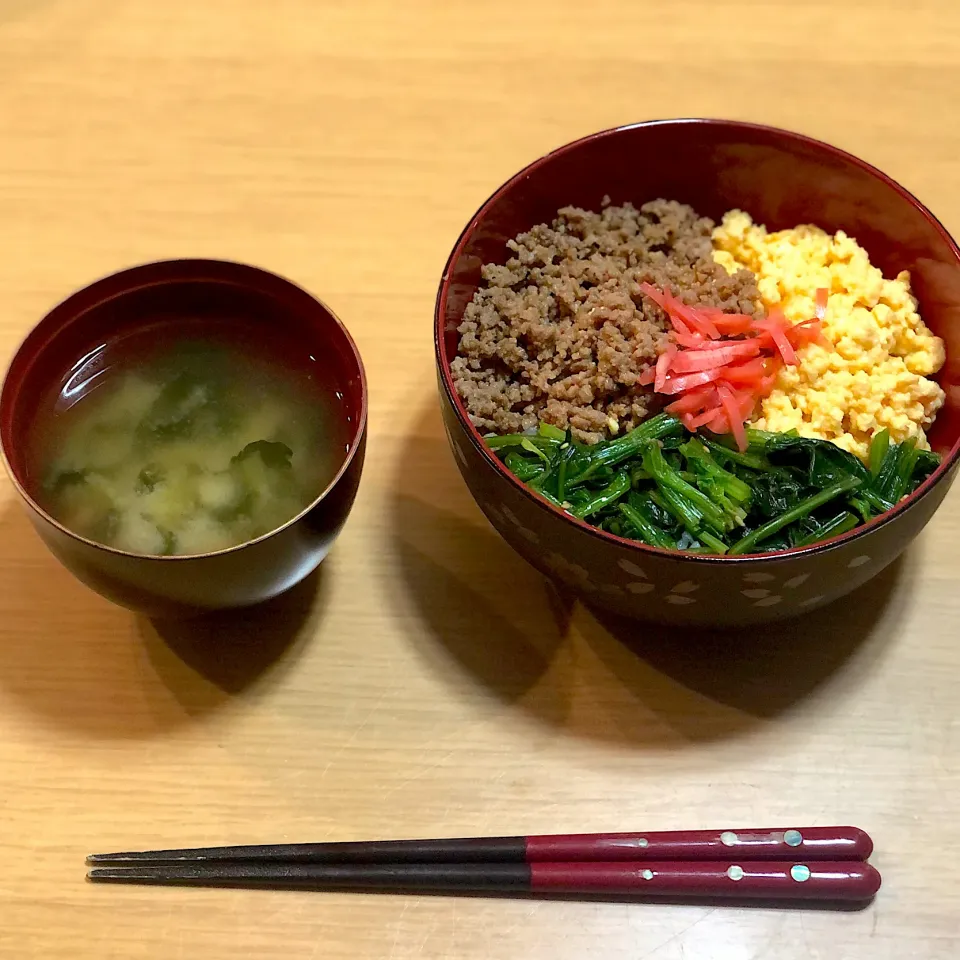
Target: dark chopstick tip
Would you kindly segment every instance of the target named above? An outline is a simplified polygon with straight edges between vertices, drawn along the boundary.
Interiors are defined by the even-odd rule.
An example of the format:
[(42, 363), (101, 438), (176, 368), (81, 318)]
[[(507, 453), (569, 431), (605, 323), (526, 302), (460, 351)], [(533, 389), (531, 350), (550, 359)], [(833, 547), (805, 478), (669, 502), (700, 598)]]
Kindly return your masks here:
[(140, 881), (152, 879), (149, 874), (142, 874), (138, 871), (129, 868), (117, 867), (101, 867), (90, 869), (87, 873), (87, 879), (91, 881), (111, 881), (115, 882), (126, 881)]
[(126, 853), (103, 853), (87, 855), (85, 863), (89, 864), (106, 863), (123, 862), (132, 859), (131, 855)]
[(85, 862), (88, 864), (105, 864), (134, 862), (145, 858), (145, 855), (131, 852), (116, 852), (112, 853), (102, 853), (87, 855)]

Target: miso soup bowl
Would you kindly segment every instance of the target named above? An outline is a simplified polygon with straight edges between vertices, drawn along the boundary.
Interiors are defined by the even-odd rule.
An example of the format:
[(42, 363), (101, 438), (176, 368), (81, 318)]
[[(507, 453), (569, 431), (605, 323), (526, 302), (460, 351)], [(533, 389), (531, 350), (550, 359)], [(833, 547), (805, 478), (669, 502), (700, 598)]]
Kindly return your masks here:
[[(629, 617), (677, 625), (724, 626), (757, 624), (798, 615), (836, 600), (875, 576), (906, 548), (932, 517), (953, 482), (960, 460), (960, 250), (937, 219), (910, 193), (874, 167), (832, 146), (787, 131), (732, 121), (687, 119), (649, 122), (605, 131), (568, 144), (529, 165), (500, 187), (469, 221), (446, 265), (435, 306), (435, 346), (443, 420), (456, 463), (474, 499), (505, 540), (539, 571), (582, 596), (586, 602)], [(730, 208), (741, 208), (772, 230), (813, 222), (828, 231), (843, 230), (858, 239), (887, 278), (909, 269), (922, 318), (947, 344), (947, 364), (937, 377), (948, 397), (928, 437), (934, 450), (942, 455), (942, 464), (921, 487), (886, 514), (844, 536), (806, 548), (726, 559), (664, 551), (598, 531), (534, 495), (489, 452), (456, 393), (450, 370), (463, 311), (481, 282), (481, 265), (508, 259), (507, 241), (536, 224), (550, 221), (562, 205), (598, 209), (606, 194), (616, 203), (641, 203), (661, 197), (687, 203), (716, 221)]]
[[(307, 577), (323, 560), (343, 526), (356, 496), (364, 459), (367, 415), (366, 383), (361, 358), (346, 328), (324, 304), (288, 280), (254, 267), (231, 262), (185, 259), (145, 264), (108, 276), (70, 296), (48, 313), (28, 335), (11, 361), (0, 395), (0, 445), (5, 466), (37, 532), (55, 557), (86, 585), (113, 602), (151, 616), (187, 616), (217, 609), (249, 606), (275, 597)], [(265, 535), (237, 546), (205, 554), (163, 557), (136, 554), (108, 547), (77, 534), (56, 521), (34, 498), (37, 478), (31, 477), (26, 454), (36, 401), (57, 384), (76, 361), (100, 345), (153, 317), (241, 317), (262, 324), (264, 339), (281, 326), (317, 358), (316, 375), (339, 401), (349, 437), (333, 479), (299, 515)]]

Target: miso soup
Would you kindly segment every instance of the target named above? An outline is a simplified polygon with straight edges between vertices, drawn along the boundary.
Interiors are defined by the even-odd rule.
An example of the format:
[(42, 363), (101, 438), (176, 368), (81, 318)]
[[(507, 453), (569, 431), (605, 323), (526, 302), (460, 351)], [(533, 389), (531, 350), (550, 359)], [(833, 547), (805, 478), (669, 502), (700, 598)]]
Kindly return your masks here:
[(41, 405), (30, 458), (38, 502), (63, 525), (84, 537), (137, 554), (188, 555), (220, 550), (257, 538), (290, 520), (322, 492), (345, 459), (348, 429), (339, 391), (331, 390), (329, 378), (318, 376), (317, 359), (278, 339), (268, 326), (205, 319), (201, 322), (173, 321), (146, 327), (83, 357)]

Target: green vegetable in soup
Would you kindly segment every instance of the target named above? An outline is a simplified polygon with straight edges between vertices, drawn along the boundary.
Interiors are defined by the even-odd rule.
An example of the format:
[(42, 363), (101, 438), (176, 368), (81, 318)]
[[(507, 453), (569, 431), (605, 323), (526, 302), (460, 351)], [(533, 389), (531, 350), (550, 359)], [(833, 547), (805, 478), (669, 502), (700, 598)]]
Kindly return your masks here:
[(265, 466), (272, 469), (287, 470), (291, 469), (291, 459), (294, 452), (282, 442), (262, 440), (258, 440), (248, 444), (232, 459), (231, 463), (241, 463), (254, 457), (259, 456)]
[(222, 436), (236, 428), (241, 417), (239, 405), (215, 365), (209, 374), (200, 369), (192, 369), (176, 374), (163, 388), (137, 429), (138, 439), (146, 442), (171, 441), (203, 436)]
[(47, 481), (46, 488), (49, 493), (55, 496), (60, 494), (68, 487), (85, 484), (87, 476), (87, 471), (79, 470), (64, 470), (55, 472), (53, 476)]
[(158, 483), (162, 482), (166, 475), (166, 472), (162, 466), (156, 463), (149, 463), (141, 469), (137, 477), (136, 492), (140, 494), (153, 492)]
[(331, 441), (326, 417), (313, 395), (278, 372), (219, 347), (181, 343), (160, 360), (120, 372), (112, 382), (69, 406), (50, 444), (54, 454), (47, 468), (43, 490), (44, 506), (67, 527), (91, 539), (132, 552), (165, 555), (209, 552), (235, 545), (265, 534), (298, 514), (328, 481), (332, 452), (324, 451)]

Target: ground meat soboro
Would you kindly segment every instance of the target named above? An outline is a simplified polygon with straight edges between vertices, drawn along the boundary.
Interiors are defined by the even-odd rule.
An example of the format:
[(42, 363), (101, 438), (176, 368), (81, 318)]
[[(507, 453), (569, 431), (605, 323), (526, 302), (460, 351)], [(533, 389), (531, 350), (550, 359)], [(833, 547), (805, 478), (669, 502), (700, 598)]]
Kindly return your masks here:
[(761, 309), (754, 275), (744, 269), (732, 276), (712, 260), (711, 220), (699, 217), (691, 207), (674, 201), (656, 200), (640, 207), (604, 205), (600, 213), (570, 207), (561, 209), (551, 225), (540, 224), (507, 244), (513, 255), (505, 265), (487, 264), (481, 271), (485, 282), (464, 311), (458, 355), (451, 364), (455, 385), (475, 425), (483, 432), (506, 433), (530, 430), (540, 419), (563, 429), (570, 427), (577, 438), (589, 442), (632, 428), (656, 411), (652, 391), (636, 382), (666, 344), (667, 317), (639, 290), (641, 282), (669, 287), (681, 300), (751, 314)]

